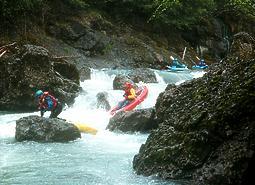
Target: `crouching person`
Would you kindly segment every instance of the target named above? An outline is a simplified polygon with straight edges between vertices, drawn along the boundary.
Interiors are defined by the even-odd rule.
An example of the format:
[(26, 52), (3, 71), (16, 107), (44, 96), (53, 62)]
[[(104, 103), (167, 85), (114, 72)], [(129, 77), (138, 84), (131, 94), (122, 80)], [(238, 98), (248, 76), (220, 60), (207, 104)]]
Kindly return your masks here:
[(60, 102), (53, 96), (48, 93), (50, 92), (43, 92), (42, 90), (38, 90), (37, 92), (36, 90), (35, 96), (37, 100), (38, 104), (38, 109), (39, 109), (41, 113), (41, 117), (43, 117), (44, 113), (47, 111), (51, 111), (50, 118), (56, 118), (62, 111), (62, 106), (61, 102)]

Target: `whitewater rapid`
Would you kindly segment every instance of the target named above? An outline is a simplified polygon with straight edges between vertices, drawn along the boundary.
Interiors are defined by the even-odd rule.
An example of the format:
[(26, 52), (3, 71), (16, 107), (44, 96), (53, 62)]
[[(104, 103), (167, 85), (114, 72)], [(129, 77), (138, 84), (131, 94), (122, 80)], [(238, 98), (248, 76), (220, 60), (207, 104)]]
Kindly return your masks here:
[[(13, 184), (18, 184), (25, 185), (32, 184), (39, 185), (43, 184), (62, 185), (78, 184), (99, 185), (111, 185), (115, 184), (126, 185), (145, 185), (149, 184), (153, 185), (176, 184), (159, 180), (155, 177), (149, 177), (137, 176), (132, 169), (132, 162), (134, 155), (138, 153), (140, 147), (146, 140), (149, 134), (142, 134), (138, 133), (130, 134), (112, 132), (105, 130), (110, 118), (110, 114), (106, 111), (102, 109), (98, 109), (96, 105), (97, 101), (96, 94), (100, 92), (107, 92), (109, 101), (111, 106), (115, 106), (122, 97), (123, 91), (119, 90), (113, 90), (113, 82), (116, 72), (104, 70), (92, 70), (91, 80), (86, 80), (80, 84), (83, 90), (77, 98), (72, 106), (65, 106), (64, 111), (58, 116), (69, 121), (85, 123), (99, 130), (97, 135), (82, 134), (82, 138), (72, 142), (66, 143), (49, 143), (23, 142), (19, 143), (15, 141), (15, 128), (16, 120), (22, 117), (32, 115), (39, 115), (39, 112), (23, 113), (0, 112), (0, 185)], [(180, 84), (185, 81), (202, 76), (203, 72), (165, 74), (159, 71), (154, 71), (157, 77), (158, 83), (151, 83), (145, 84), (149, 90), (148, 96), (142, 104), (136, 108), (146, 108), (153, 107), (159, 94), (164, 90), (168, 83)], [(49, 117), (48, 111), (44, 116)]]

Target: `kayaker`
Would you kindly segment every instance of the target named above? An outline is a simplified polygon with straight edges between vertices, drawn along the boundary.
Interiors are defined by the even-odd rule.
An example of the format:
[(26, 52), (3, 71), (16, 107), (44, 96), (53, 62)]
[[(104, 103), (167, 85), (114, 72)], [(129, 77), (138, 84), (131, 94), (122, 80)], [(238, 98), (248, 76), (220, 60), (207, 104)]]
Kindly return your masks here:
[(41, 113), (41, 117), (43, 117), (44, 113), (47, 111), (51, 111), (50, 118), (56, 118), (62, 111), (62, 106), (61, 102), (60, 102), (53, 96), (48, 93), (50, 92), (44, 92), (41, 90), (37, 90), (35, 94), (36, 99), (38, 102), (38, 109), (39, 109)]
[(132, 84), (128, 82), (125, 82), (124, 86), (124, 90), (125, 92), (123, 96), (124, 98), (125, 96), (125, 100), (122, 101), (118, 103), (118, 105), (117, 109), (114, 110), (118, 110), (126, 106), (132, 102), (134, 99), (135, 101), (136, 95), (136, 93), (134, 88)]
[(174, 58), (172, 62), (172, 67), (175, 66), (178, 68), (182, 68), (186, 66), (185, 65), (180, 63), (177, 58)]
[(198, 66), (205, 66), (206, 64), (204, 59), (201, 59), (198, 64)]

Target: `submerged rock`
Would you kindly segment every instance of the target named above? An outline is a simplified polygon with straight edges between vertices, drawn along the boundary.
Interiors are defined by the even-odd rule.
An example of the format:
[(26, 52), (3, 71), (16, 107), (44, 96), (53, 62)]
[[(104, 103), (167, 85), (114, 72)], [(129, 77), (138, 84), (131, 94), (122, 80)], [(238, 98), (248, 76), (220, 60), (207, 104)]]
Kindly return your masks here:
[[(184, 83), (179, 86), (169, 85), (164, 92), (160, 94), (155, 107), (156, 111), (156, 119), (159, 124), (159, 128), (151, 133), (145, 144), (141, 146), (139, 153), (134, 157), (133, 166), (136, 172), (147, 176), (156, 174), (163, 179), (188, 180), (191, 184), (216, 185), (223, 185), (227, 184), (244, 185), (247, 180), (252, 178), (254, 168), (255, 150), (255, 118), (254, 114), (255, 106), (255, 98), (254, 94), (255, 90), (255, 46), (253, 40), (244, 33), (245, 38), (241, 39), (242, 35), (238, 34), (235, 38), (233, 48), (234, 53), (229, 55), (227, 59), (214, 66), (202, 77), (189, 82)], [(247, 46), (249, 53), (243, 54), (240, 49), (243, 46)], [(242, 46), (235, 45), (242, 41)]]
[(100, 92), (96, 95), (97, 99), (97, 108), (101, 108), (107, 110), (105, 111), (109, 111), (111, 108), (110, 104), (108, 100), (108, 93), (106, 92)]
[(50, 142), (66, 142), (75, 140), (82, 137), (81, 136), (80, 132), (78, 129), (75, 125), (69, 123), (64, 120), (56, 118), (50, 119), (52, 118), (47, 118), (36, 116), (27, 116), (29, 117), (24, 117), (16, 121), (16, 128), (15, 139), (18, 141), (29, 141)]
[(148, 132), (153, 129), (157, 128), (158, 126), (154, 119), (155, 110), (152, 108), (148, 109), (143, 109), (130, 111), (126, 112), (122, 111), (117, 113), (114, 117), (111, 118), (108, 125), (106, 129), (108, 129), (111, 131), (133, 132), (144, 132), (142, 133)]

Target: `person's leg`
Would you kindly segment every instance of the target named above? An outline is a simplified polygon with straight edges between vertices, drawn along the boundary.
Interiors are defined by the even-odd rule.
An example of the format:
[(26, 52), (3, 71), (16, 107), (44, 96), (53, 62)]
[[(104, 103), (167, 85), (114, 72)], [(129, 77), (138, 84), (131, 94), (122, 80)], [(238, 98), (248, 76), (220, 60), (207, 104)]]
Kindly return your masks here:
[(124, 104), (123, 102), (123, 107), (127, 106), (130, 102), (129, 100), (125, 100)]
[(125, 104), (125, 100), (121, 101), (118, 103), (118, 106), (116, 110), (117, 110), (121, 109), (124, 105)]
[(120, 102), (119, 101), (118, 108), (119, 109), (120, 109), (126, 106), (130, 103), (130, 101), (126, 99), (127, 100), (124, 100)]
[(62, 111), (62, 105), (59, 101), (55, 109), (53, 109), (51, 113), (50, 118), (56, 118)]

